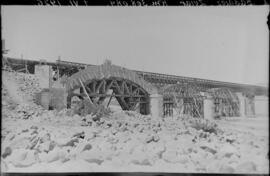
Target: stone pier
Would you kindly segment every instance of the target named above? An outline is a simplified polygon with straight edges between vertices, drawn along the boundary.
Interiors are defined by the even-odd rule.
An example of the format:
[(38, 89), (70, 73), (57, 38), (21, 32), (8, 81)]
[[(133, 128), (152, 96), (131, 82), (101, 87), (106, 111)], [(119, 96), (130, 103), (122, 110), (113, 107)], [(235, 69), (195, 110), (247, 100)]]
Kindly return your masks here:
[(255, 104), (255, 112), (257, 116), (261, 116), (268, 117), (269, 115), (269, 98), (266, 96), (262, 96), (263, 95), (259, 96), (255, 96), (254, 102)]
[(52, 84), (52, 66), (46, 65), (35, 65), (35, 73), (34, 73), (37, 78), (38, 78), (40, 87), (43, 88), (51, 88)]
[(163, 116), (163, 96), (159, 94), (153, 94), (151, 95), (150, 96), (150, 111), (151, 115), (155, 118), (158, 118)]
[(52, 66), (46, 65), (35, 65), (35, 76), (38, 78), (39, 84), (42, 89), (42, 91), (41, 92), (37, 94), (37, 103), (41, 105), (46, 109), (51, 109), (49, 108), (60, 110), (64, 108), (66, 108), (67, 104), (66, 100), (67, 98), (67, 93), (64, 87), (58, 88), (54, 87), (53, 89), (52, 70)]
[(213, 101), (212, 97), (208, 96), (205, 100), (204, 98), (203, 105), (204, 109), (203, 110), (204, 114), (204, 118), (207, 119), (213, 119), (214, 117), (214, 107), (215, 109), (214, 100)]
[(245, 106), (246, 106), (245, 103), (246, 100), (244, 99), (246, 99), (243, 93), (241, 92), (237, 92), (236, 94), (239, 100), (239, 109), (240, 117), (245, 117), (246, 116), (245, 111), (246, 113)]

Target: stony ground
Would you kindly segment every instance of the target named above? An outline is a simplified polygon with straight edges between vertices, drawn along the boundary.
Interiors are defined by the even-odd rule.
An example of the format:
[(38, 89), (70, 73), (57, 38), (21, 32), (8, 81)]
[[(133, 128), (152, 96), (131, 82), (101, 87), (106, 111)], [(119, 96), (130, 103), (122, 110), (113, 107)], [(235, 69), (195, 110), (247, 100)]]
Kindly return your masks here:
[(187, 172), (240, 173), (269, 173), (269, 163), (268, 118), (258, 118), (252, 119), (234, 118), (234, 120), (220, 120), (213, 122), (205, 120), (197, 120), (190, 117), (178, 117), (162, 119), (155, 117), (145, 116), (129, 111), (115, 111), (97, 120), (95, 116), (88, 115), (84, 117), (73, 115), (70, 110), (56, 111), (47, 111), (31, 102), (32, 101), (16, 104), (7, 89), (2, 84), (2, 103), (3, 113), (2, 117), (1, 156), (1, 172), (107, 172), (149, 172)]

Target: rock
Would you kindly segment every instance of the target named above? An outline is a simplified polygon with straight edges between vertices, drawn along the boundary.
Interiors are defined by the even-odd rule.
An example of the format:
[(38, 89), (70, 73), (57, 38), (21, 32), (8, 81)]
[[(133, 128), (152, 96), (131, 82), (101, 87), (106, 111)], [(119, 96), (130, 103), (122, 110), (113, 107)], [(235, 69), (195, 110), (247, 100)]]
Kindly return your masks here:
[(100, 150), (94, 149), (95, 150), (85, 151), (80, 154), (80, 156), (81, 158), (90, 163), (95, 163), (99, 165), (104, 161), (102, 154)]
[(16, 137), (12, 142), (10, 142), (8, 146), (13, 150), (13, 149), (17, 149), (26, 148), (29, 146), (30, 141), (30, 137), (20, 136)]
[(233, 146), (229, 144), (225, 144), (224, 146), (220, 148), (219, 155), (221, 155), (221, 157), (226, 157), (230, 158), (233, 154), (234, 155), (240, 156), (240, 155), (237, 149)]
[(8, 171), (8, 167), (7, 163), (3, 160), (1, 158), (1, 173), (6, 172)]
[(135, 153), (134, 151), (130, 157), (130, 162), (137, 165), (147, 165), (151, 166), (153, 163), (150, 159), (150, 157), (142, 151), (135, 151)]
[(78, 144), (74, 149), (75, 154), (82, 153), (80, 152), (91, 150), (92, 149), (92, 145), (89, 143), (84, 141), (80, 143), (78, 143)]
[(83, 147), (82, 152), (88, 150), (92, 149), (92, 145), (88, 143), (86, 145), (85, 143), (84, 149)]
[(216, 173), (220, 171), (218, 170), (222, 167), (221, 166), (220, 162), (215, 160), (216, 161), (211, 161), (211, 162), (207, 164), (206, 168), (207, 172), (211, 172), (209, 173), (214, 172)]
[(43, 152), (38, 155), (38, 157), (42, 163), (43, 162), (49, 163), (59, 160), (63, 161), (62, 162), (66, 160), (66, 158), (67, 152), (57, 147), (56, 147), (51, 151), (50, 151), (47, 153)]
[(219, 172), (223, 173), (227, 173), (225, 174), (230, 173), (234, 173), (235, 169), (234, 171), (234, 168), (228, 165), (223, 165), (219, 168)]
[(31, 150), (35, 148), (35, 147), (38, 143), (39, 142), (39, 138), (36, 138), (36, 135), (30, 142), (30, 143), (27, 148), (27, 149), (31, 149)]
[(22, 133), (25, 133), (29, 131), (28, 129), (24, 129), (23, 131), (22, 129)]
[(46, 142), (41, 144), (38, 146), (38, 150), (42, 152), (47, 152), (48, 154), (48, 152), (53, 150), (56, 145), (56, 143), (52, 141), (46, 141)]
[(236, 136), (231, 134), (231, 135), (225, 137), (226, 141), (226, 142), (231, 143), (235, 142), (237, 138)]
[(11, 157), (10, 155), (9, 161), (16, 167), (26, 167), (30, 166), (36, 162), (36, 160), (35, 151), (31, 150), (19, 149), (17, 149), (13, 151)]
[(216, 152), (217, 154), (217, 151), (211, 147), (207, 146), (200, 146), (200, 148), (204, 150), (213, 154), (213, 156)]
[(21, 161), (25, 159), (27, 154), (28, 150), (24, 149), (14, 149), (11, 155), (8, 159), (12, 162), (14, 161), (12, 160), (17, 161)]
[(255, 163), (251, 161), (247, 161), (247, 162), (242, 163), (237, 166), (236, 168), (236, 172), (243, 173), (252, 173), (256, 172), (257, 168)]
[(84, 139), (85, 135), (85, 132), (83, 131), (78, 133), (77, 133), (72, 136), (73, 137), (80, 138)]
[(51, 135), (48, 133), (44, 133), (46, 134), (42, 134), (40, 138), (40, 142), (43, 143), (49, 141), (50, 141)]
[(36, 126), (31, 126), (30, 129), (38, 130), (37, 129), (39, 128)]
[(6, 147), (3, 154), (2, 155), (3, 158), (5, 158), (10, 155), (11, 155), (12, 151), (13, 150), (9, 147)]
[(190, 158), (190, 159), (193, 163), (203, 165), (207, 165), (207, 160), (208, 162), (207, 156), (208, 152), (206, 152), (203, 150), (199, 151), (197, 152), (199, 153), (192, 153), (188, 154)]
[(180, 161), (180, 160), (176, 151), (165, 151), (162, 155), (162, 159), (168, 162), (172, 163), (176, 163)]
[(146, 145), (146, 151), (144, 151), (154, 158), (156, 158), (160, 159), (162, 156), (163, 152), (165, 152), (165, 147), (163, 143), (157, 142), (159, 143), (150, 143)]
[(74, 144), (79, 142), (78, 138), (74, 138), (76, 139), (72, 139), (62, 146), (71, 146), (71, 147), (75, 146), (76, 145)]
[(180, 155), (179, 158), (179, 163), (184, 164), (188, 163), (189, 162), (189, 158), (188, 155)]

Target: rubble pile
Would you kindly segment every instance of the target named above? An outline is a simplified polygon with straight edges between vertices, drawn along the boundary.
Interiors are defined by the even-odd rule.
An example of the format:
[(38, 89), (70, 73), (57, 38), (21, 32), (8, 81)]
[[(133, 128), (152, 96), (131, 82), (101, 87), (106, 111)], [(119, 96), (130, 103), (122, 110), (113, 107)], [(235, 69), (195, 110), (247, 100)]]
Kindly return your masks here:
[[(14, 88), (16, 88), (16, 94), (20, 94), (18, 95), (21, 96), (24, 101), (30, 102), (34, 102), (35, 94), (41, 91), (41, 89), (38, 82), (38, 78), (35, 77), (35, 75), (11, 71), (3, 71), (4, 79), (5, 85), (13, 85)], [(14, 92), (10, 93), (10, 94), (14, 95)]]

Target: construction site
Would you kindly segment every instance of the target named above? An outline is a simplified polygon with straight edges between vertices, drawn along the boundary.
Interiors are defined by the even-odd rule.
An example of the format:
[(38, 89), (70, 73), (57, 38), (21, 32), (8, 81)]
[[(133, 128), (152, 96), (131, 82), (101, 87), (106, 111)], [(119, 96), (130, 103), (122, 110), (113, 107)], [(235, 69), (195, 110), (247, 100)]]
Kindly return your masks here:
[(268, 88), (263, 86), (240, 84), (142, 71), (132, 70), (114, 64), (109, 60), (105, 60), (103, 64), (97, 65), (64, 61), (59, 59), (54, 62), (49, 62), (45, 60), (32, 60), (2, 57), (2, 103), (1, 172), (123, 172), (184, 172), (233, 173), (269, 173), (268, 108)]

